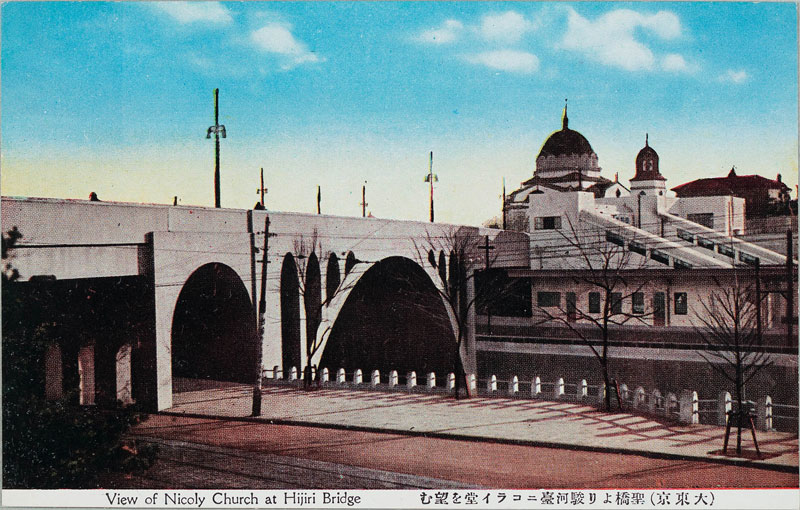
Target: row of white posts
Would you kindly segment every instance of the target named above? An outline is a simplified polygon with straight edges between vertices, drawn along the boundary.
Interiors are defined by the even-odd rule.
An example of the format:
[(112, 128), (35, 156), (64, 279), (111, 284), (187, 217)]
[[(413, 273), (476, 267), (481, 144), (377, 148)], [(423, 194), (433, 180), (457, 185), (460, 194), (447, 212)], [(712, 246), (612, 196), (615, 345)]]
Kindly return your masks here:
[[(702, 414), (704, 423), (711, 423), (725, 426), (734, 404), (728, 391), (721, 392), (717, 399), (699, 400), (696, 391), (684, 390), (678, 395), (670, 392), (664, 395), (657, 389), (648, 392), (641, 386), (632, 391), (624, 384), (619, 384), (619, 396), (626, 412), (638, 411), (690, 424), (700, 424)], [(486, 380), (485, 391), (478, 391), (478, 381), (475, 374), (467, 374), (467, 380), (472, 393), (487, 396), (525, 397), (584, 402), (588, 404), (599, 404), (603, 402), (606, 390), (605, 385), (596, 386), (588, 385), (585, 379), (576, 384), (567, 384), (562, 377), (553, 383), (542, 382), (538, 376), (525, 385), (529, 385), (529, 393), (520, 393), (521, 382), (516, 375), (510, 381), (499, 381), (494, 374)], [(407, 372), (405, 385), (400, 387), (398, 372), (394, 370), (389, 373), (387, 385), (382, 384), (381, 374), (377, 369), (371, 372), (369, 385), (365, 384), (362, 370), (358, 369), (348, 375), (343, 367), (338, 370), (333, 379), (328, 369), (323, 367), (319, 382), (323, 385), (333, 385), (379, 389), (405, 389), (416, 391), (454, 392), (456, 378), (454, 373), (448, 373), (446, 384), (442, 387), (437, 385), (435, 372), (430, 372), (426, 376), (424, 385), (418, 385), (416, 371)], [(756, 401), (756, 425), (759, 430), (773, 430), (773, 406), (793, 409), (796, 417), (797, 406), (773, 405), (771, 397), (767, 396)], [(292, 366), (284, 378), (278, 365), (271, 370), (264, 370), (267, 382), (287, 381), (294, 384), (304, 379), (305, 371)], [(506, 384), (508, 389), (504, 392), (498, 390), (498, 383)], [(316, 369), (311, 367), (311, 379), (316, 380)], [(617, 399), (612, 394), (612, 406)]]

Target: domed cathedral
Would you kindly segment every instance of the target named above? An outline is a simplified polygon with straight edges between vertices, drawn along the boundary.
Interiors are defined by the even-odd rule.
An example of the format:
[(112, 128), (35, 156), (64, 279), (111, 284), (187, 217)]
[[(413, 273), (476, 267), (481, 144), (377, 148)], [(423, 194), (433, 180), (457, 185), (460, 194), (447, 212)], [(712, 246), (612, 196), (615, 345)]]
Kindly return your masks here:
[(666, 179), (659, 173), (659, 157), (657, 153), (653, 148), (649, 146), (649, 135), (646, 133), (645, 146), (640, 151), (636, 158), (636, 171), (635, 175), (630, 181), (631, 184), (630, 189), (635, 194), (656, 195), (663, 196), (666, 191)]
[(616, 180), (612, 181), (601, 176), (601, 168), (598, 164), (598, 157), (588, 141), (580, 132), (570, 129), (566, 103), (562, 118), (562, 128), (552, 133), (545, 141), (536, 159), (533, 177), (522, 183), (520, 188), (508, 195), (505, 202), (507, 225), (509, 230), (529, 231), (531, 227), (528, 223), (528, 211), (531, 201), (535, 196), (551, 192), (562, 192), (585, 191), (591, 192), (596, 198), (629, 195), (630, 191)]

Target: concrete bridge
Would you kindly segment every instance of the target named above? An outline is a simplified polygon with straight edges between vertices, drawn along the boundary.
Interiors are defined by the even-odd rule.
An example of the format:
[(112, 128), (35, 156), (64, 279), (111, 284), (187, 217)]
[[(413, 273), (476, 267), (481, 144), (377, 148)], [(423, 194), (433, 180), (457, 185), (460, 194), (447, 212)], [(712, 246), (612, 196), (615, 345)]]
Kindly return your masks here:
[[(65, 324), (62, 335), (82, 338), (70, 349), (56, 341), (47, 355), (47, 392), (61, 393), (63, 366), (76, 365), (83, 401), (134, 399), (156, 410), (172, 406), (173, 382), (177, 377), (253, 382), (260, 348), (264, 367), (303, 367), (307, 365), (443, 373), (452, 371), (459, 322), (445, 294), (459, 284), (459, 267), (465, 272), (485, 267), (484, 251), (477, 248), (489, 237), (492, 267), (529, 267), (528, 235), (474, 227), (405, 221), (198, 207), (3, 197), (2, 202), (2, 231), (16, 227), (23, 236), (10, 261), (22, 277), (17, 285), (39, 313)], [(464, 338), (459, 355), (468, 373), (476, 371), (474, 308), (463, 325)], [(264, 334), (258, 338), (257, 310), (260, 294), (266, 216), (270, 221), (267, 260)], [(473, 279), (461, 277), (460, 291), (467, 300), (474, 297)], [(459, 266), (457, 246), (468, 247)]]

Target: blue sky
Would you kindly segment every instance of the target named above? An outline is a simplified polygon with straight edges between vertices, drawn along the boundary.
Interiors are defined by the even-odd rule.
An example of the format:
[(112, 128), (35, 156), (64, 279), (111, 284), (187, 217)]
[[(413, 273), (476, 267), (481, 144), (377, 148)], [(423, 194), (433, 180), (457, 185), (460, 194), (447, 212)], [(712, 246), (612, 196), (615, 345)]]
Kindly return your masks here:
[(431, 149), (440, 181), (436, 192), (438, 220), (476, 224), (500, 213), (501, 180), (505, 176), (510, 191), (533, 174), (535, 157), (548, 134), (559, 128), (564, 99), (569, 98), (570, 127), (584, 133), (597, 153), (605, 177), (632, 178), (635, 158), (648, 132), (669, 188), (698, 177), (725, 175), (733, 164), (739, 174), (758, 173), (773, 179), (778, 172), (793, 189), (797, 181), (797, 11), (794, 3), (470, 3), (449, 2), (311, 3), (213, 2), (112, 3), (22, 2), (2, 5), (2, 194), (82, 198), (95, 190), (101, 199), (169, 203), (176, 194), (182, 204), (213, 205), (213, 142), (204, 136), (213, 119), (213, 88), (220, 87), (220, 120), (228, 130), (222, 148), (222, 206), (247, 208), (256, 203), (259, 167), (265, 168), (269, 209), (314, 212), (317, 184), (323, 189), (323, 213), (360, 215), (360, 186), (366, 179), (368, 208), (375, 216), (423, 220), (427, 219), (427, 187), (423, 181)]

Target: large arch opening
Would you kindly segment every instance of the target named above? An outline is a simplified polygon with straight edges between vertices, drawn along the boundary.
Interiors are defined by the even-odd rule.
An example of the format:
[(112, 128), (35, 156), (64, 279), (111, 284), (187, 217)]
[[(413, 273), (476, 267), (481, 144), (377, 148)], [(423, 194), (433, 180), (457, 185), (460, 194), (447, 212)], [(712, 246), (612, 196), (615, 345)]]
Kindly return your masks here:
[(325, 303), (329, 305), (338, 290), (341, 280), (339, 261), (338, 257), (333, 253), (331, 253), (327, 263), (325, 292), (326, 294)]
[(313, 354), (316, 341), (317, 331), (321, 322), (322, 291), (321, 286), (321, 275), (320, 266), (316, 255), (312, 252), (309, 256), (307, 261), (305, 278), (304, 293), (304, 304), (306, 315), (306, 336), (307, 342), (306, 351), (309, 356)]
[(233, 269), (223, 264), (211, 263), (200, 267), (190, 276), (180, 293), (174, 312), (172, 330), (172, 369), (174, 378), (203, 379), (236, 382), (253, 382), (253, 370), (251, 366), (255, 353), (255, 323), (252, 304), (245, 285)]
[(418, 264), (404, 257), (390, 257), (377, 263), (364, 273), (347, 298), (332, 328), (320, 365), (334, 371), (342, 367), (349, 372), (360, 368), (365, 374), (377, 369), (384, 374), (395, 369), (401, 377), (413, 370), (420, 374), (436, 372), (439, 376), (438, 380), (446, 380), (445, 375), (454, 370), (457, 353), (455, 339), (449, 316), (438, 292), (428, 275)]
[(282, 350), (282, 366), (285, 374), (292, 366), (301, 369), (301, 341), (299, 284), (297, 267), (292, 253), (287, 253), (284, 257), (281, 272), (280, 291)]

